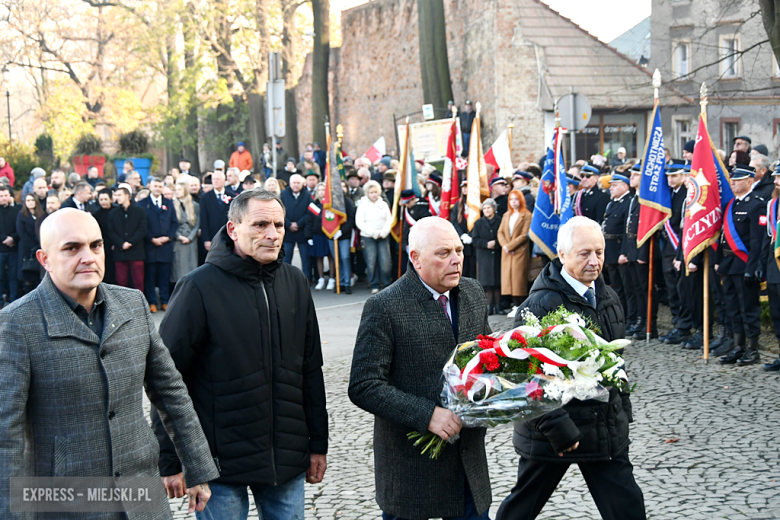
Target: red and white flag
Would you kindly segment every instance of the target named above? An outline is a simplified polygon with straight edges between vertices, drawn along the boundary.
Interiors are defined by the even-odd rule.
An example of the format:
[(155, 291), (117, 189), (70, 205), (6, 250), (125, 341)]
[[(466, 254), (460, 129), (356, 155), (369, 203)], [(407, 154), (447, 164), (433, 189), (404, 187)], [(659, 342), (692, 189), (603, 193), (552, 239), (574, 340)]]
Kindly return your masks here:
[(484, 157), (485, 163), (494, 165), (497, 174), (500, 170), (502, 176), (510, 175), (514, 169), (511, 158), (509, 138), (509, 130), (505, 129), (493, 144)]
[(458, 185), (458, 177), (455, 168), (455, 163), (457, 159), (456, 145), (457, 133), (457, 126), (454, 121), (451, 126), (450, 134), (448, 140), (447, 152), (444, 163), (440, 211), (439, 216), (445, 219), (449, 219), (450, 209), (453, 203), (458, 200), (460, 189)]
[(382, 135), (372, 146), (364, 155), (364, 157), (368, 158), (373, 164), (378, 162), (386, 153), (386, 146), (385, 139)]

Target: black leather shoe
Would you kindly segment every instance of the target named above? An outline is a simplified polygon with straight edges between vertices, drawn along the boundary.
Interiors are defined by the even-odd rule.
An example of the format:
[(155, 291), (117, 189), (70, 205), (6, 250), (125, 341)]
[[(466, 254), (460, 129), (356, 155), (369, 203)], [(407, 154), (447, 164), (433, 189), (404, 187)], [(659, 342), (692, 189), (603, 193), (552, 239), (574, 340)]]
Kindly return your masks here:
[(641, 320), (637, 320), (637, 321), (629, 325), (626, 329), (626, 335), (627, 337), (632, 336), (638, 331), (639, 331), (645, 328), (645, 326), (642, 322)]
[(683, 344), (682, 348), (689, 350), (697, 350), (703, 347), (703, 331), (697, 331), (688, 341)]
[(728, 334), (724, 326), (720, 326), (719, 335), (715, 338), (711, 338), (709, 346), (711, 351), (717, 349), (724, 341)]
[(506, 315), (507, 313), (507, 311), (500, 309), (502, 308), (498, 305), (495, 305), (494, 308), (494, 314), (497, 315)]
[(663, 343), (665, 342), (665, 341), (673, 331), (677, 329), (673, 329), (669, 331), (662, 335), (660, 335), (658, 339)]
[(688, 330), (680, 329), (675, 328), (667, 337), (665, 341), (666, 344), (675, 345), (680, 344), (684, 341), (690, 339), (690, 333)]
[(760, 355), (758, 351), (758, 336), (754, 337), (748, 338), (748, 345), (745, 354), (737, 360), (737, 366), (745, 366), (755, 364), (760, 362)]
[(734, 333), (734, 347), (730, 353), (725, 356), (720, 358), (719, 363), (722, 364), (734, 364), (744, 355), (746, 351), (745, 346), (745, 339), (742, 334)]
[(734, 344), (733, 339), (730, 335), (723, 338), (722, 342), (718, 346), (714, 348), (710, 348), (710, 355), (714, 357), (722, 356), (726, 355), (734, 349)]
[(763, 365), (763, 370), (768, 371), (780, 371), (780, 357), (779, 357), (771, 363)]
[(345, 286), (343, 292), (347, 294), (352, 294), (352, 291), (351, 286), (347, 285), (349, 286)]
[[(647, 336), (647, 330), (646, 325), (643, 324), (642, 328), (636, 331), (633, 335), (633, 339), (641, 340), (645, 340)], [(659, 338), (657, 326), (653, 326), (651, 329), (651, 339), (657, 339)]]

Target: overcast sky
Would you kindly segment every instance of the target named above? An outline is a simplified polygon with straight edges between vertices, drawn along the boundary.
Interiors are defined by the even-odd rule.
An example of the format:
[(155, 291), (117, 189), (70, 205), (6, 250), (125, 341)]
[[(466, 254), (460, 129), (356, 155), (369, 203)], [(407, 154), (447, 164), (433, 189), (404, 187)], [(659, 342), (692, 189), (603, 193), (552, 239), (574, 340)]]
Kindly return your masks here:
[(607, 43), (623, 33), (650, 15), (651, 11), (651, 0), (540, 0), (601, 40)]
[[(649, 16), (651, 12), (651, 0), (540, 0), (552, 8), (573, 21), (587, 31), (607, 43)], [(336, 6), (340, 5), (342, 9), (347, 9), (366, 2), (368, 0), (331, 0), (331, 5)]]

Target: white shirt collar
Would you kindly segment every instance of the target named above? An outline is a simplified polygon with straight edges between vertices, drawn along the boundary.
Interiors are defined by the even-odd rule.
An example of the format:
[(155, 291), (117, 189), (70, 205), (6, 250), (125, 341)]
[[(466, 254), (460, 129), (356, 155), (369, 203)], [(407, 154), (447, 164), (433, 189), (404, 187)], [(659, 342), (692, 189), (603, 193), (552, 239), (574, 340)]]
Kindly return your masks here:
[(214, 189), (215, 190), (213, 190), (215, 194), (218, 198), (224, 195), (224, 187), (222, 191)]
[(422, 283), (427, 290), (433, 295), (434, 300), (438, 300), (440, 296), (444, 295), (447, 299), (447, 300), (449, 304), (449, 296), (450, 292), (449, 290), (444, 293), (440, 293), (438, 292), (434, 289), (429, 286), (420, 278), (421, 283)]
[[(584, 295), (589, 287), (573, 277), (569, 274), (564, 266), (561, 270), (561, 275), (569, 284), (580, 296), (584, 296)], [(592, 281), (590, 286), (595, 290), (595, 285)]]
[(736, 197), (737, 199), (737, 200), (741, 201), (745, 199), (745, 197), (746, 197), (751, 194), (753, 190), (752, 191), (752, 187), (751, 190), (747, 193), (740, 197)]
[(155, 197), (152, 195), (150, 195), (151, 198), (153, 203), (154, 203), (157, 205), (161, 205), (162, 197), (163, 196)]

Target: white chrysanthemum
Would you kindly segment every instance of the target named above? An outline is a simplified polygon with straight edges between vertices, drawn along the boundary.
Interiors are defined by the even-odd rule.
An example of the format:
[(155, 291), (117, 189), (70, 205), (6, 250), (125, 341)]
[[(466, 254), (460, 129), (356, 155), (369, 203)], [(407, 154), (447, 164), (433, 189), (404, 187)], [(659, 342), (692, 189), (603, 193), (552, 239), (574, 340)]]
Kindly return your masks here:
[(541, 368), (545, 375), (556, 377), (556, 378), (565, 379), (565, 377), (559, 367), (548, 363), (542, 363)]
[(566, 318), (567, 322), (573, 325), (576, 325), (580, 327), (584, 327), (587, 325), (586, 324), (585, 320), (581, 318), (578, 314), (574, 313), (570, 315)]

